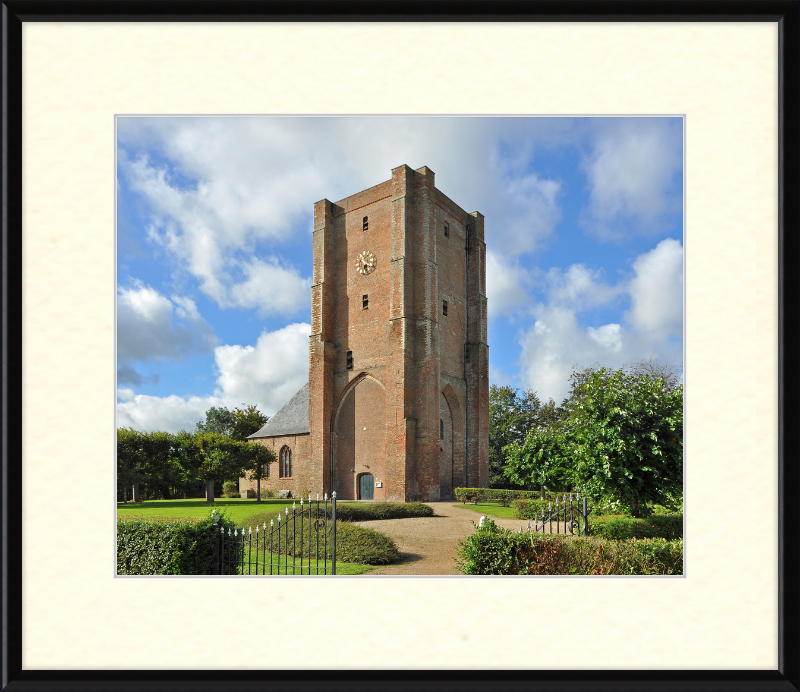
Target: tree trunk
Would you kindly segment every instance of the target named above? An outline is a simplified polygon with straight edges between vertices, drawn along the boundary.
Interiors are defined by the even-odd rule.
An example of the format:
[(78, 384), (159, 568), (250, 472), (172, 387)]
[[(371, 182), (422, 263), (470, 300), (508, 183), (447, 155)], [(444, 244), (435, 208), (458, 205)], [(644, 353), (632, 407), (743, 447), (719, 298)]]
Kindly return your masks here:
[(214, 480), (206, 480), (206, 502), (214, 502)]
[(633, 498), (630, 505), (631, 516), (639, 518), (639, 505), (638, 498)]
[(257, 480), (257, 502), (261, 502), (260, 491), (260, 476)]
[(139, 489), (139, 483), (137, 482), (132, 485), (133, 502), (138, 504), (141, 500)]
[(545, 500), (545, 490), (544, 486), (540, 486), (540, 498), (541, 500)]

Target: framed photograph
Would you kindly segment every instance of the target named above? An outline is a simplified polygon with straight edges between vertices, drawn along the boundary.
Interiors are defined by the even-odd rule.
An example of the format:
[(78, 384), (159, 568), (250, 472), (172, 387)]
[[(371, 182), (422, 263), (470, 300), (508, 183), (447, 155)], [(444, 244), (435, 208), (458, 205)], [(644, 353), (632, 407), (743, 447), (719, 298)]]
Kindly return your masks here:
[[(786, 457), (785, 420), (791, 420), (791, 341), (782, 327), (791, 308), (791, 259), (797, 222), (799, 2), (515, 4), (426, 7), (288, 4), (131, 5), (21, 2), (3, 4), (3, 689), (199, 689), (236, 688), (440, 689), (800, 690), (796, 542), (791, 533), (799, 471)], [(383, 125), (405, 126), (423, 116), (438, 123), (409, 155), (424, 157), (426, 147), (453, 147), (454, 170), (491, 164), (477, 127), (461, 134), (433, 131), (443, 123), (547, 120), (679, 123), (682, 238), (666, 248), (682, 258), (683, 320), (679, 341), (685, 391), (684, 575), (668, 579), (615, 577), (345, 577), (284, 580), (118, 577), (115, 559), (115, 416), (145, 416), (139, 396), (167, 399), (135, 354), (158, 350), (140, 305), (146, 287), (178, 318), (189, 349), (206, 333), (196, 305), (230, 266), (213, 269), (222, 244), (204, 258), (181, 255), (184, 275), (155, 251), (176, 252), (186, 214), (207, 223), (215, 196), (197, 178), (181, 177), (164, 141), (187, 143), (213, 170), (230, 161), (240, 200), (262, 172), (251, 151), (221, 157), (212, 149), (242, 151), (248, 139), (229, 135), (221, 123), (283, 118), (284, 122), (348, 120), (348, 127), (316, 131), (313, 147), (296, 126), (268, 131), (286, 154), (285, 192), (255, 210), (278, 221), (277, 207), (321, 168), (298, 169), (291, 158), (347, 163), (356, 187), (341, 186), (340, 200), (395, 176), (394, 170), (372, 181), (373, 151), (400, 137)], [(643, 130), (624, 158), (612, 136), (604, 150), (587, 138), (572, 146), (584, 176), (585, 214), (575, 221), (619, 253), (619, 233), (644, 234), (644, 217), (673, 199), (632, 199), (630, 191), (673, 150)], [(344, 468), (344, 488), (356, 498), (389, 497), (396, 490), (386, 470)], [(511, 196), (486, 197), (499, 206), (542, 198), (531, 214), (547, 217), (547, 184), (564, 176), (553, 158), (549, 172)], [(514, 301), (515, 257), (531, 250), (505, 228), (496, 254)], [(616, 348), (626, 314), (579, 327), (606, 348)], [(276, 472), (293, 479), (304, 457), (276, 431)], [(360, 282), (379, 278), (385, 258), (378, 239), (358, 255)], [(309, 288), (278, 257), (270, 265), (288, 289), (274, 300), (296, 300)], [(216, 302), (248, 302), (247, 285), (257, 268), (237, 254), (242, 280)], [(191, 146), (192, 128), (165, 129), (201, 117), (209, 128), (201, 148)], [(543, 310), (531, 322), (497, 337), (502, 343), (547, 326)], [(132, 333), (127, 361), (118, 360), (121, 304)], [(454, 393), (437, 432), (446, 440), (459, 421)], [(653, 277), (658, 270), (629, 251), (629, 275)], [(570, 290), (565, 274), (555, 270), (526, 280)], [(275, 384), (275, 411), (301, 393), (302, 380), (283, 391)], [(380, 305), (378, 287), (359, 296), (359, 316)], [(616, 287), (607, 277), (587, 276), (593, 298)], [(394, 163), (432, 181), (429, 160)], [(136, 231), (118, 229), (120, 203), (139, 221)], [(438, 306), (446, 320), (459, 317), (456, 292)], [(378, 211), (359, 220), (360, 235), (381, 229)], [(175, 289), (190, 275), (207, 290), (192, 294)], [(175, 206), (158, 216), (148, 204), (167, 195)], [(221, 229), (218, 240), (253, 227), (244, 209), (240, 228)], [(539, 135), (558, 157), (558, 130)], [(557, 354), (568, 360), (575, 341), (555, 341)], [(357, 121), (363, 124), (360, 160), (354, 157)], [(522, 153), (517, 143), (504, 160), (510, 166)], [(447, 217), (447, 238), (464, 231)], [(121, 271), (115, 263), (122, 256), (138, 269)], [(369, 131), (368, 120), (382, 122), (380, 137)], [(341, 367), (360, 362), (355, 348)], [(451, 195), (439, 169), (436, 186)]]

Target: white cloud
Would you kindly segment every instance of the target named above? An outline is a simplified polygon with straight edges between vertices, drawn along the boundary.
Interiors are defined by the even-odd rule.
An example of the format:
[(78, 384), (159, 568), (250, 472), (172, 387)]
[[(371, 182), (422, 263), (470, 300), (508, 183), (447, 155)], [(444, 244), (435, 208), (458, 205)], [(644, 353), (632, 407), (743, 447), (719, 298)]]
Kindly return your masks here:
[(182, 360), (194, 354), (210, 353), (217, 342), (217, 338), (211, 328), (198, 312), (195, 303), (190, 298), (174, 295), (169, 299), (151, 287), (138, 282), (131, 287), (119, 288), (117, 294), (117, 354), (118, 374), (119, 382), (140, 385), (143, 380), (132, 364), (171, 359)]
[(682, 336), (683, 318), (683, 249), (679, 241), (672, 239), (665, 239), (652, 250), (639, 256), (632, 264), (636, 274), (630, 283), (631, 309), (627, 316), (636, 329), (654, 339), (666, 339), (671, 335)]
[(661, 219), (665, 213), (680, 210), (681, 191), (677, 183), (682, 166), (682, 136), (679, 119), (627, 118), (623, 119), (605, 119), (598, 122), (596, 138), (590, 151), (581, 162), (590, 186), (590, 200), (584, 222), (588, 228), (602, 238), (619, 238), (629, 234), (647, 234), (662, 230)]
[(587, 332), (589, 337), (605, 350), (612, 353), (619, 353), (622, 349), (622, 329), (620, 325), (612, 323), (598, 328), (587, 327)]
[[(612, 287), (598, 280), (599, 276), (581, 265), (574, 265), (565, 272), (553, 269), (548, 273), (549, 285), (548, 303), (534, 306), (535, 324), (520, 332), (520, 379), (523, 385), (537, 391), (541, 399), (551, 397), (560, 402), (568, 394), (569, 386), (568, 379), (574, 368), (597, 364), (618, 367), (637, 362), (654, 354), (666, 362), (682, 358), (682, 249), (679, 241), (668, 239), (658, 244), (654, 249), (637, 257), (633, 263), (635, 274), (629, 282)], [(625, 325), (613, 322), (596, 327), (581, 325), (576, 313), (589, 307), (602, 306), (624, 293), (630, 296), (631, 310), (626, 313)]]
[(502, 315), (510, 315), (527, 304), (529, 298), (528, 293), (532, 280), (529, 272), (516, 261), (509, 261), (503, 256), (487, 250), (486, 264), (487, 300), (490, 320)]
[(218, 347), (215, 351), (215, 359), (219, 374), (217, 381), (219, 390), (226, 397), (257, 404), (260, 410), (268, 414), (274, 413), (294, 395), (308, 379), (310, 324), (305, 323), (289, 325), (273, 332), (262, 332), (254, 346), (227, 345)]
[(255, 404), (259, 410), (268, 415), (273, 415), (308, 381), (308, 342), (310, 324), (291, 324), (273, 332), (263, 331), (255, 346), (223, 345), (215, 348), (215, 359), (217, 370), (217, 386), (213, 396), (197, 396), (183, 397), (175, 395), (162, 397), (134, 394), (133, 389), (117, 389), (117, 426), (149, 431), (158, 430), (177, 432), (182, 429), (193, 431), (197, 422), (204, 419), (206, 411), (213, 406), (224, 406), (230, 409), (246, 404)]
[(193, 432), (198, 421), (205, 420), (206, 411), (213, 406), (217, 407), (226, 405), (225, 400), (217, 397), (202, 397), (194, 396), (186, 398), (175, 395), (164, 397), (141, 395), (129, 396), (130, 389), (121, 396), (118, 389), (117, 416), (116, 424), (118, 428), (128, 428), (149, 432), (158, 430), (174, 433), (184, 430)]
[(282, 266), (277, 260), (264, 261), (259, 259), (253, 259), (241, 267), (247, 280), (230, 287), (228, 302), (229, 304), (248, 309), (256, 309), (259, 315), (271, 313), (290, 315), (307, 308), (310, 303), (310, 279), (303, 279), (295, 268)]
[[(532, 159), (538, 147), (563, 143), (574, 122), (568, 119), (540, 119), (534, 129), (530, 119), (470, 118), (122, 118), (118, 121), (120, 177), (124, 194), (132, 190), (145, 200), (150, 216), (148, 235), (176, 264), (196, 278), (203, 292), (224, 307), (251, 305), (251, 293), (265, 267), (280, 267), (292, 275), (293, 291), (270, 294), (260, 300), (262, 314), (283, 313), (296, 304), (297, 285), (306, 283), (297, 269), (277, 260), (276, 251), (310, 230), (313, 202), (325, 198), (335, 201), (389, 178), (391, 169), (406, 163), (414, 169), (426, 165), (436, 172), (437, 186), (467, 211), (481, 211), (487, 218), (487, 239), (492, 248), (516, 255), (533, 251), (554, 229), (560, 217), (558, 202), (562, 183), (535, 172)], [(506, 151), (505, 141), (513, 141), (514, 148)]]
[(608, 304), (615, 300), (623, 290), (622, 286), (611, 287), (604, 279), (604, 273), (600, 270), (592, 270), (581, 264), (573, 264), (565, 272), (557, 268), (551, 268), (546, 275), (549, 285), (548, 296), (551, 303), (568, 306), (576, 310), (583, 310)]

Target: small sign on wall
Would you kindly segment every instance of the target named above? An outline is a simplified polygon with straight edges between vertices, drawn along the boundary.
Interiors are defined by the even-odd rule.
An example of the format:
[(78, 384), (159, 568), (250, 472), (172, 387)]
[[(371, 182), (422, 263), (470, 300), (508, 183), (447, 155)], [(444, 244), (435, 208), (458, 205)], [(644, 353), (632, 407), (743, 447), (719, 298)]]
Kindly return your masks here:
[(375, 483), (375, 487), (379, 488), (382, 487), (382, 482), (380, 481), (376, 481)]

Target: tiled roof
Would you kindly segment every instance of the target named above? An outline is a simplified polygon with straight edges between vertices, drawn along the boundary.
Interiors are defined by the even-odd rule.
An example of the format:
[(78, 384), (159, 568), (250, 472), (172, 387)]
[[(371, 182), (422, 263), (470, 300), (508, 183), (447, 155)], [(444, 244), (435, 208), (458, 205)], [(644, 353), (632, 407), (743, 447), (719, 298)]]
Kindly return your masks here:
[(251, 439), (308, 433), (309, 429), (309, 385), (307, 382), (292, 398), (289, 402), (270, 418), (268, 422), (258, 431), (247, 438)]

